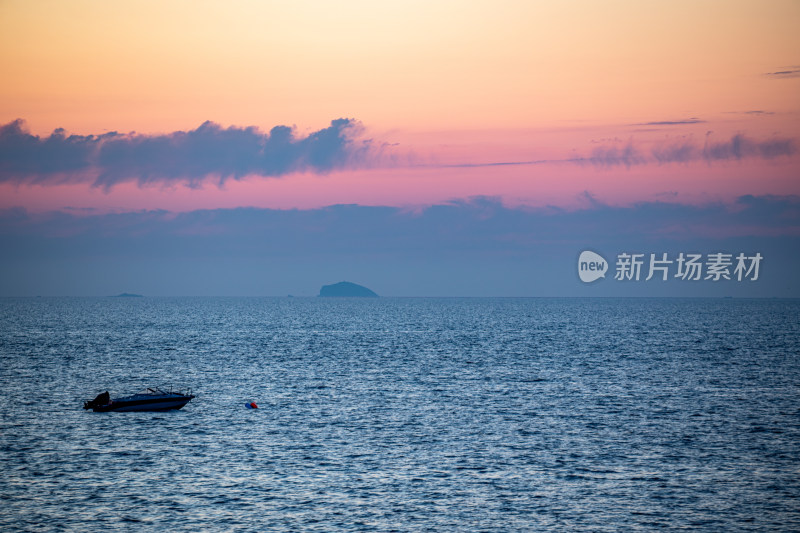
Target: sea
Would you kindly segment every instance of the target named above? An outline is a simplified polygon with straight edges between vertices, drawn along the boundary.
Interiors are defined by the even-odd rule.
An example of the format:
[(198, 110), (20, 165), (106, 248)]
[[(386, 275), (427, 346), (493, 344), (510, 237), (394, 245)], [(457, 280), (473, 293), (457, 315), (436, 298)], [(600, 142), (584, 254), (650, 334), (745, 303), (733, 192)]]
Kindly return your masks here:
[[(800, 531), (800, 299), (619, 298), (144, 298), (0, 298), (0, 525), (1, 531), (655, 531)], [(150, 387), (191, 388), (196, 397), (179, 412), (97, 413), (82, 409), (83, 402), (106, 390), (120, 397)]]

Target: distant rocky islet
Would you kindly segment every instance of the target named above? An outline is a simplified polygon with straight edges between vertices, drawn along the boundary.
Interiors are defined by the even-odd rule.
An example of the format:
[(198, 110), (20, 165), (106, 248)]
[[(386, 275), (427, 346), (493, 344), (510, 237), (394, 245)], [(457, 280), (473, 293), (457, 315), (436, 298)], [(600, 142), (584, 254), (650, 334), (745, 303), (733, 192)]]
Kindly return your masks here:
[(380, 297), (375, 292), (366, 287), (350, 282), (343, 281), (341, 282), (329, 285), (324, 285), (320, 290), (319, 297), (350, 297), (373, 298)]

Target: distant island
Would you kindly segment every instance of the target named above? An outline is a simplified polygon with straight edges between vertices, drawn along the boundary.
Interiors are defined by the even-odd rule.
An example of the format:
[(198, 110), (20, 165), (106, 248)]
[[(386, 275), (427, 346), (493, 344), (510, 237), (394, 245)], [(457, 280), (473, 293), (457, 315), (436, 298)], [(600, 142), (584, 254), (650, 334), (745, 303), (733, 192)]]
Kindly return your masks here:
[(345, 281), (330, 285), (325, 285), (320, 289), (319, 297), (358, 297), (377, 298), (378, 296), (375, 292), (363, 286), (353, 283)]
[(130, 293), (123, 293), (116, 295), (110, 297), (119, 298), (139, 298), (143, 297), (143, 295)]

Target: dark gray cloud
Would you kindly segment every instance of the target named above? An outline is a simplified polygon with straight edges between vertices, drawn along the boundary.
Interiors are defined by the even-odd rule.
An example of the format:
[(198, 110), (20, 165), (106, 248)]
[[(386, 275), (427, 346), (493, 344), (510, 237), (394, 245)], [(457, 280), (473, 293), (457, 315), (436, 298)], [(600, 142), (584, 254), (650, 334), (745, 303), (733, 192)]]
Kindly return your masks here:
[(763, 141), (756, 141), (738, 133), (728, 141), (722, 142), (707, 142), (703, 150), (703, 157), (709, 161), (718, 160), (729, 160), (734, 159), (739, 160), (753, 157), (765, 159), (771, 159), (783, 156), (790, 156), (795, 154), (797, 150), (794, 140), (782, 138), (776, 138)]
[(687, 163), (699, 159), (699, 155), (698, 147), (690, 142), (682, 141), (684, 142), (665, 143), (652, 148), (651, 153), (658, 164), (677, 163)]
[(682, 137), (646, 145), (631, 139), (623, 143), (617, 139), (606, 141), (594, 148), (588, 156), (565, 159), (547, 159), (512, 161), (498, 161), (482, 163), (434, 164), (415, 164), (410, 166), (426, 168), (465, 168), (527, 166), (569, 163), (583, 165), (590, 165), (600, 168), (632, 167), (645, 165), (702, 162), (709, 163), (732, 160), (740, 160), (754, 158), (767, 160), (782, 157), (789, 157), (797, 154), (796, 140), (787, 138), (775, 138), (764, 140), (756, 140), (739, 133), (726, 140), (716, 141), (709, 132), (702, 145), (690, 137)]
[[(497, 237), (502, 234), (531, 237), (534, 228), (548, 230), (535, 238), (543, 240), (581, 239), (588, 235), (613, 240), (616, 235), (662, 236), (669, 232), (677, 239), (693, 238), (701, 228), (716, 227), (722, 233), (741, 236), (777, 233), (800, 236), (800, 195), (744, 195), (729, 203), (720, 202), (701, 205), (655, 201), (619, 206), (607, 205), (588, 192), (583, 192), (584, 209), (571, 210), (555, 207), (507, 207), (499, 198), (480, 196), (433, 205), (419, 211), (387, 206), (337, 205), (313, 209), (223, 208), (198, 210), (180, 213), (158, 210), (115, 213), (58, 211), (34, 214), (22, 208), (0, 209), (0, 234), (21, 232), (56, 237), (63, 235), (85, 235), (91, 237), (136, 238), (142, 236), (198, 236), (223, 239), (260, 235), (282, 245), (278, 248), (268, 247), (267, 254), (281, 254), (280, 250), (305, 249), (321, 250), (396, 249), (400, 245), (430, 251), (441, 248), (468, 246), (477, 249), (498, 246)], [(513, 243), (515, 239), (505, 238), (502, 242)]]
[(800, 67), (794, 66), (789, 68), (777, 71), (766, 73), (765, 75), (772, 78), (776, 78), (780, 79), (785, 78), (793, 78), (800, 77)]
[(595, 166), (602, 167), (611, 167), (622, 166), (629, 167), (648, 163), (647, 157), (636, 147), (632, 141), (630, 141), (623, 146), (614, 145), (597, 147), (593, 149), (591, 154), (588, 158), (575, 160), (579, 163), (589, 163)]
[(113, 133), (101, 136), (91, 136), (66, 135), (63, 129), (57, 129), (50, 136), (43, 138), (27, 133), (23, 120), (19, 119), (0, 127), (0, 181), (21, 181), (25, 179), (35, 183), (51, 181), (67, 181), (69, 175), (89, 170), (92, 158), (101, 142), (114, 137)]
[[(155, 135), (108, 133), (100, 135), (67, 135), (63, 129), (57, 129), (50, 136), (42, 137), (28, 133), (22, 119), (0, 126), (0, 182), (48, 185), (67, 183), (88, 183), (107, 190), (122, 182), (162, 185), (184, 184), (194, 188), (211, 179), (223, 184), (228, 179), (240, 179), (249, 175), (276, 177), (299, 171), (325, 173), (335, 170), (384, 165), (463, 168), (517, 166), (569, 163), (609, 168), (658, 164), (725, 161), (751, 158), (770, 159), (795, 155), (798, 147), (793, 139), (776, 137), (758, 141), (740, 133), (720, 142), (707, 135), (703, 145), (687, 137), (646, 145), (630, 140), (626, 143), (614, 142), (597, 146), (588, 156), (565, 159), (549, 159), (432, 165), (403, 162), (382, 152), (387, 145), (377, 146), (370, 140), (358, 139), (363, 127), (353, 119), (336, 119), (329, 126), (304, 137), (297, 137), (293, 128), (278, 125), (265, 134), (256, 128), (223, 127), (208, 121), (194, 130)], [(698, 119), (662, 123), (671, 125), (695, 123)]]
[[(0, 286), (0, 295), (144, 293), (148, 295), (253, 294), (257, 295), (316, 294), (322, 284), (341, 279), (355, 280), (385, 295), (466, 296), (470, 295), (551, 296), (715, 294), (722, 289), (752, 296), (800, 296), (796, 265), (800, 258), (800, 198), (793, 196), (743, 196), (733, 204), (687, 205), (674, 202), (649, 202), (626, 206), (608, 206), (588, 194), (584, 209), (511, 208), (494, 198), (482, 197), (436, 205), (414, 213), (393, 207), (342, 205), (310, 210), (218, 209), (176, 213), (153, 211), (103, 214), (54, 212), (32, 214), (22, 209), (0, 210)], [(611, 260), (618, 252), (762, 253), (765, 258), (762, 284), (729, 284), (719, 287), (691, 284), (621, 284), (604, 281), (592, 290), (578, 282), (574, 268), (579, 251), (592, 248)]]
[(324, 173), (343, 168), (357, 167), (366, 164), (373, 151), (370, 141), (356, 140), (361, 124), (351, 119), (336, 119), (328, 127), (301, 138), (297, 137), (293, 129), (286, 126), (276, 126), (267, 134), (255, 128), (223, 127), (212, 122), (206, 122), (194, 130), (174, 132), (162, 135), (126, 134), (113, 133), (86, 136), (68, 135), (60, 128), (45, 138), (28, 133), (22, 119), (0, 126), (0, 182), (51, 184), (70, 182), (90, 182), (99, 187), (109, 188), (121, 182), (134, 181), (140, 184), (165, 184), (184, 183), (195, 187), (208, 178), (224, 181), (254, 175), (275, 177), (298, 171)]
[(617, 144), (596, 147), (589, 156), (570, 159), (569, 161), (578, 164), (589, 164), (601, 168), (606, 168), (624, 166), (629, 168), (633, 166), (654, 164), (687, 163), (698, 161), (713, 162), (749, 159), (753, 158), (767, 160), (795, 155), (797, 151), (796, 141), (788, 138), (773, 138), (765, 140), (756, 140), (739, 133), (726, 140), (715, 141), (709, 132), (702, 145), (689, 138), (657, 143), (648, 149), (640, 146), (632, 140), (623, 145)]
[(661, 121), (657, 121), (633, 124), (639, 126), (661, 126), (684, 125), (705, 123), (707, 121), (696, 118), (691, 118), (683, 120)]

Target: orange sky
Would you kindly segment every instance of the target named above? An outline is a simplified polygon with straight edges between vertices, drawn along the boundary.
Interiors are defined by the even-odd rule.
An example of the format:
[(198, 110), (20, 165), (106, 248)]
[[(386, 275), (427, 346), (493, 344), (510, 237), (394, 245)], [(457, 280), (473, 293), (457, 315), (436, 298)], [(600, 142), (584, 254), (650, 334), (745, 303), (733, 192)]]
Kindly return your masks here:
[[(641, 2), (388, 1), (293, 2), (5, 1), (0, 4), (0, 125), (22, 117), (33, 134), (46, 135), (59, 126), (75, 134), (98, 134), (109, 131), (155, 133), (193, 129), (207, 119), (224, 125), (256, 126), (265, 131), (278, 124), (295, 125), (300, 136), (326, 126), (333, 118), (352, 117), (364, 123), (367, 136), (398, 145), (392, 152), (417, 163), (479, 163), (587, 156), (596, 145), (614, 139), (647, 143), (689, 136), (700, 143), (708, 130), (720, 139), (740, 132), (754, 139), (800, 138), (800, 3), (794, 1)], [(64, 188), (1, 185), (0, 206), (157, 207), (181, 209), (239, 204), (302, 208), (331, 203), (428, 203), (475, 194), (502, 195), (510, 202), (546, 203), (548, 197), (563, 201), (585, 191), (620, 202), (676, 190), (691, 196), (742, 193), (800, 194), (797, 154), (788, 160), (718, 165), (699, 163), (636, 170), (614, 169), (597, 179), (598, 169), (573, 166), (464, 169), (419, 167), (249, 180), (220, 190), (210, 185), (201, 190), (128, 187), (106, 193), (83, 186)], [(694, 119), (698, 124), (646, 125), (653, 122), (680, 122)]]

